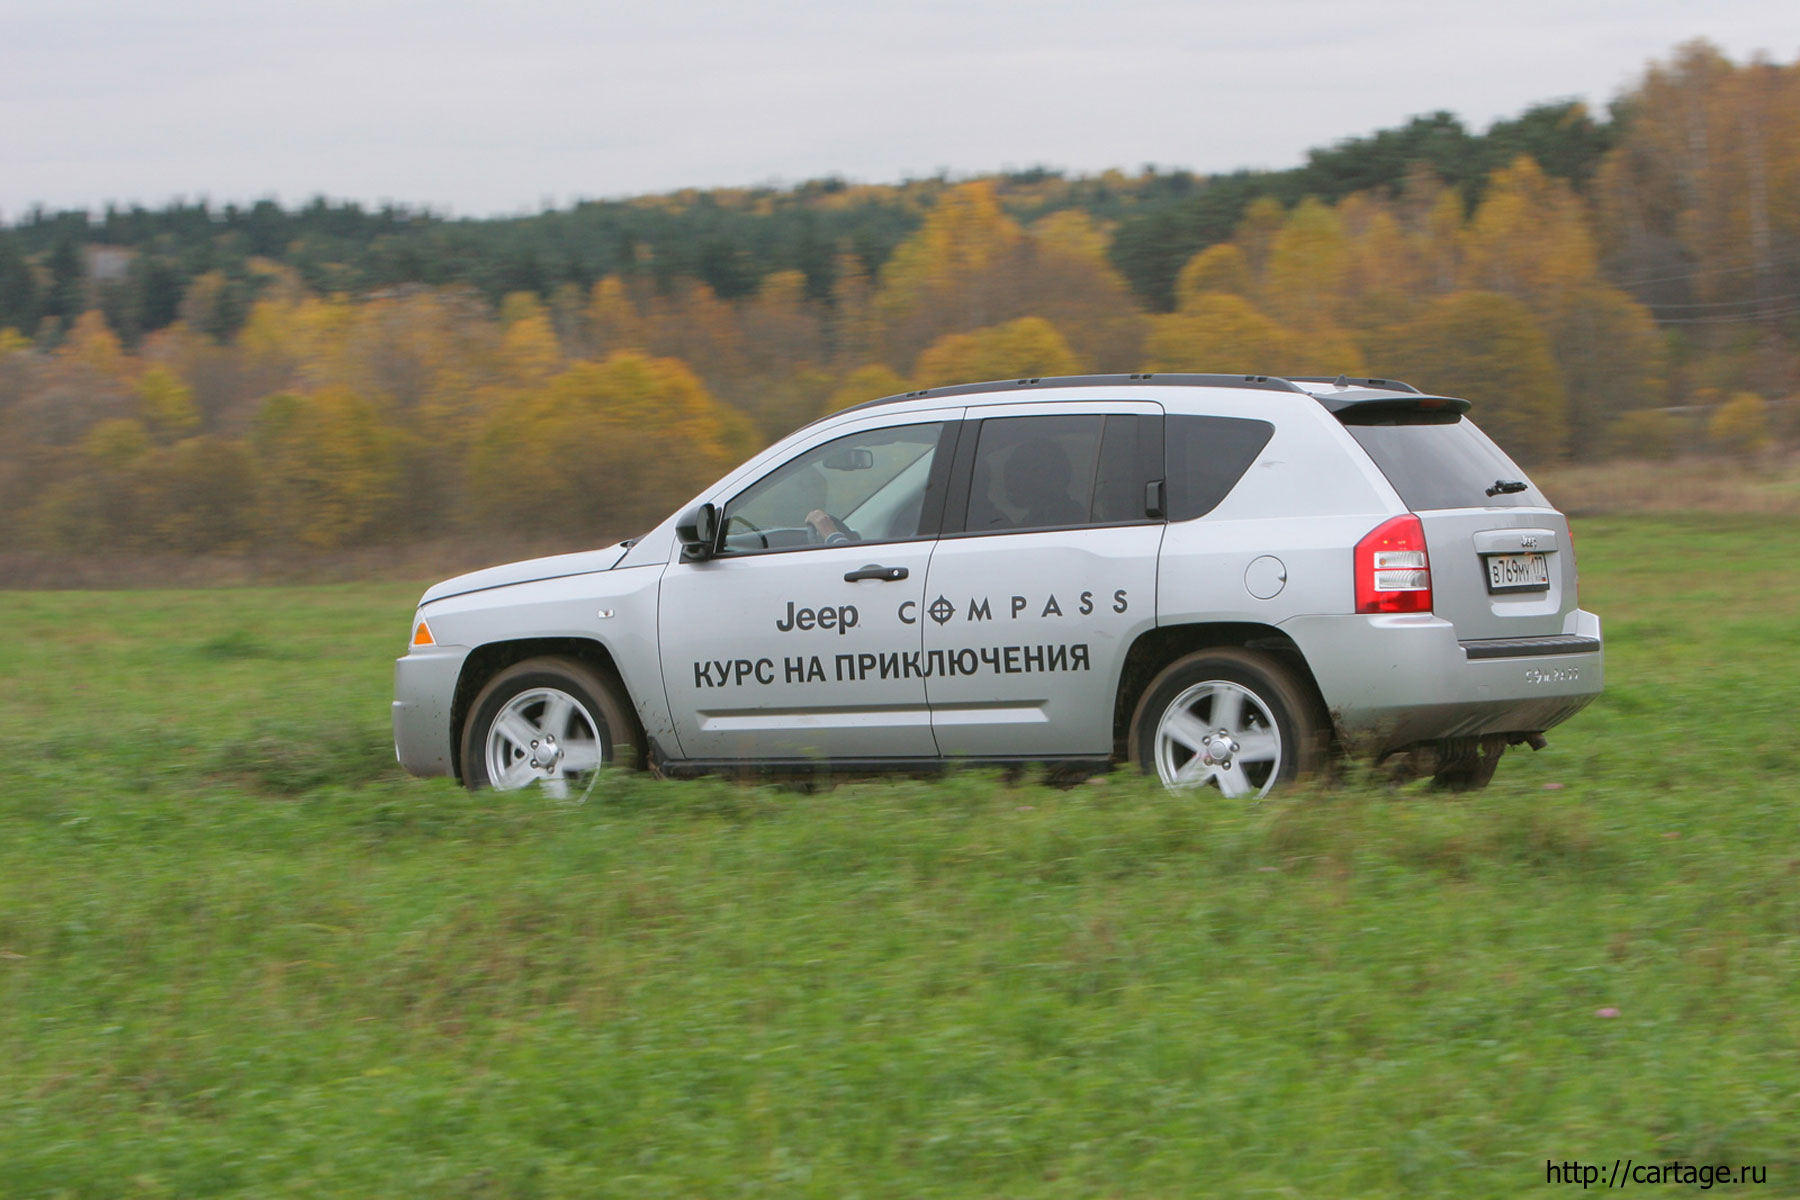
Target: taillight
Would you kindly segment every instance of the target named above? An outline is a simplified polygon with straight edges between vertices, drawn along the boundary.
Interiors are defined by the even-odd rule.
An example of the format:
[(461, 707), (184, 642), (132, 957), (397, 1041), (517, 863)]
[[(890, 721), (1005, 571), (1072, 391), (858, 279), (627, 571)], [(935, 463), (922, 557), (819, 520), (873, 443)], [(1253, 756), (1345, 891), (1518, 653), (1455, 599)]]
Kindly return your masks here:
[(1407, 513), (1384, 522), (1357, 543), (1354, 553), (1356, 612), (1361, 613), (1389, 613), (1426, 612), (1432, 609), (1431, 579), (1422, 522), (1415, 514)]

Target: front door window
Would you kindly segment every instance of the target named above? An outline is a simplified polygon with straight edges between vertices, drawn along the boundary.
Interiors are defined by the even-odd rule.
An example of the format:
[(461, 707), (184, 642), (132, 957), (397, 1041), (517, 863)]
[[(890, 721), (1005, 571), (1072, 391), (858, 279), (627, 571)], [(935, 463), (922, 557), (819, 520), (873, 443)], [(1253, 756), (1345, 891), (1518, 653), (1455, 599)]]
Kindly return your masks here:
[(890, 542), (917, 537), (928, 483), (943, 424), (927, 423), (859, 432), (821, 445), (796, 457), (753, 483), (725, 506), (725, 550), (729, 553), (754, 553), (860, 542)]

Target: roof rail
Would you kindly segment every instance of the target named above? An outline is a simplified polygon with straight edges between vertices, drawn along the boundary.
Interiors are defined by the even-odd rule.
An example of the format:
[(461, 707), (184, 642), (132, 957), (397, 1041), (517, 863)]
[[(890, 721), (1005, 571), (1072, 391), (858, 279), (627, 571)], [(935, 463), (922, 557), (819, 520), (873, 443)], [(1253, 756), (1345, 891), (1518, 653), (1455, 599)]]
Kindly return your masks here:
[(904, 401), (931, 398), (944, 398), (981, 393), (996, 393), (1011, 389), (1102, 387), (1154, 385), (1249, 389), (1292, 393), (1304, 391), (1282, 377), (1263, 375), (1190, 374), (1186, 373), (1134, 373), (1017, 379), (965, 384), (917, 390), (867, 401), (838, 411), (849, 412)]

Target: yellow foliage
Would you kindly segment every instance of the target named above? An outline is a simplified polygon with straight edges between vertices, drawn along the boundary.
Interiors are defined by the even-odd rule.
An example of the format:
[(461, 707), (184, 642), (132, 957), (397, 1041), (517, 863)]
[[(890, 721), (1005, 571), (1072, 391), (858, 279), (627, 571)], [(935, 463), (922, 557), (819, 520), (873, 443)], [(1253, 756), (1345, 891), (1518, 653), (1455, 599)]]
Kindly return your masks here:
[(202, 435), (156, 449), (137, 466), (134, 490), (139, 507), (136, 524), (144, 537), (159, 548), (190, 553), (241, 551), (248, 545), (254, 532), (257, 477), (251, 457), (243, 443)]
[(1086, 211), (1070, 208), (1047, 215), (1031, 225), (1027, 232), (1040, 253), (1054, 254), (1106, 265), (1110, 238)]
[(718, 298), (713, 289), (702, 283), (691, 283), (668, 296), (656, 296), (650, 307), (650, 346), (659, 356), (677, 358), (703, 379), (731, 383), (742, 381), (746, 375), (745, 339), (735, 308)]
[(873, 303), (873, 284), (861, 259), (854, 254), (839, 254), (835, 260), (836, 274), (831, 301), (834, 360), (839, 363), (862, 361), (874, 352), (879, 340), (879, 331)]
[(469, 467), (470, 490), (479, 509), (513, 527), (565, 535), (587, 529), (595, 536), (659, 520), (678, 502), (756, 449), (755, 433), (743, 417), (714, 399), (682, 362), (621, 351), (601, 363), (576, 362), (508, 410), (495, 415), (473, 449)]
[(1286, 210), (1277, 199), (1264, 195), (1251, 202), (1246, 208), (1233, 235), (1233, 241), (1243, 250), (1253, 277), (1259, 277), (1266, 266), (1275, 238), (1287, 220)]
[(1271, 241), (1268, 259), (1262, 274), (1262, 292), (1270, 312), (1292, 326), (1306, 328), (1332, 320), (1342, 296), (1350, 261), (1349, 243), (1336, 212), (1315, 198), (1308, 197), (1295, 207)]
[(266, 299), (253, 305), (239, 337), (239, 346), (246, 351), (249, 361), (260, 368), (292, 373), (292, 377), (315, 387), (344, 383), (348, 372), (348, 342), (359, 321), (359, 311), (341, 296), (328, 299), (310, 298), (294, 303)]
[(260, 299), (253, 304), (237, 339), (238, 346), (248, 357), (269, 360), (286, 358), (295, 355), (293, 316), (297, 304), (269, 299)]
[(103, 313), (90, 309), (78, 318), (57, 354), (63, 362), (81, 364), (107, 377), (120, 378), (129, 373), (130, 366), (119, 340), (110, 328)]
[(99, 422), (87, 432), (81, 443), (83, 452), (98, 465), (105, 469), (115, 470), (125, 467), (148, 452), (151, 447), (150, 439), (143, 425), (129, 418), (113, 418)]
[(30, 350), (32, 346), (32, 342), (17, 330), (10, 328), (0, 328), (0, 360), (16, 353), (23, 353)]
[(740, 305), (738, 312), (750, 374), (762, 379), (791, 376), (799, 365), (823, 359), (825, 351), (819, 314), (808, 302), (806, 275), (796, 269), (768, 274), (754, 296)]
[(1733, 393), (1727, 402), (1716, 409), (1708, 420), (1708, 437), (1719, 449), (1741, 456), (1750, 456), (1768, 448), (1773, 442), (1769, 429), (1768, 404), (1760, 395), (1746, 391)]
[(885, 365), (873, 364), (855, 369), (845, 376), (827, 400), (819, 416), (826, 415), (866, 401), (910, 391), (910, 384)]
[(1065, 340), (1053, 325), (1039, 317), (1029, 317), (964, 334), (952, 334), (940, 339), (919, 356), (913, 374), (919, 388), (988, 380), (1059, 376), (1078, 373), (1082, 367)]
[(608, 354), (621, 350), (645, 350), (648, 344), (647, 328), (641, 313), (619, 276), (607, 276), (596, 282), (592, 288), (585, 316), (590, 337), (601, 353)]
[(1474, 402), (1473, 418), (1512, 455), (1538, 462), (1559, 458), (1567, 447), (1567, 397), (1547, 340), (1528, 308), (1512, 297), (1486, 292), (1460, 292), (1437, 299), (1414, 320), (1385, 331), (1376, 339), (1381, 349), (1380, 374), (1405, 379), (1427, 391), (1462, 397)]
[(191, 390), (166, 367), (159, 365), (148, 369), (138, 382), (136, 391), (138, 416), (159, 442), (167, 443), (190, 435), (200, 430), (201, 418)]
[(1240, 296), (1226, 293), (1206, 293), (1190, 299), (1179, 313), (1151, 318), (1151, 331), (1145, 343), (1146, 371), (1261, 374), (1302, 373), (1287, 365), (1297, 354), (1297, 337)]
[(501, 365), (505, 381), (516, 386), (529, 387), (541, 385), (557, 370), (562, 358), (561, 348), (549, 317), (540, 304), (521, 313), (505, 327), (500, 349)]
[(934, 292), (950, 289), (985, 270), (998, 256), (1011, 250), (1023, 236), (1016, 222), (1001, 209), (990, 182), (976, 181), (945, 190), (920, 229), (897, 247), (881, 270), (878, 307), (890, 321), (904, 315)]
[(1339, 327), (1326, 321), (1320, 321), (1310, 327), (1294, 331), (1295, 343), (1286, 368), (1291, 375), (1306, 376), (1367, 375), (1369, 371), (1364, 353), (1356, 339)]
[(1650, 312), (1622, 291), (1604, 286), (1586, 286), (1569, 292), (1545, 322), (1569, 402), (1570, 449), (1578, 455), (1603, 451), (1617, 416), (1663, 402), (1666, 390), (1664, 340)]
[(1187, 262), (1177, 277), (1176, 294), (1177, 309), (1184, 309), (1208, 293), (1228, 293), (1248, 297), (1253, 287), (1248, 262), (1243, 252), (1235, 243), (1226, 242), (1216, 244), (1200, 252)]
[(267, 398), (259, 412), (254, 440), (263, 487), (263, 515), (266, 528), (280, 536), (322, 549), (338, 548), (376, 534), (398, 495), (401, 467), (394, 432), (381, 423), (373, 406), (345, 388), (329, 388), (312, 395), (280, 394)]
[(777, 439), (814, 420), (825, 406), (837, 382), (837, 375), (809, 363), (801, 363), (797, 368), (762, 378), (758, 381), (750, 412), (760, 433), (768, 440)]
[(1465, 211), (1460, 192), (1447, 188), (1438, 192), (1426, 215), (1424, 239), (1432, 286), (1438, 292), (1447, 293), (1456, 288), (1462, 275), (1463, 230)]
[(501, 301), (499, 315), (502, 324), (509, 326), (519, 321), (543, 318), (547, 319), (548, 313), (542, 301), (535, 293), (520, 291), (507, 294)]
[(1407, 233), (1393, 213), (1384, 208), (1368, 213), (1359, 230), (1351, 239), (1343, 296), (1337, 311), (1342, 320), (1358, 328), (1373, 328), (1410, 318), (1429, 298), (1433, 286), (1425, 237)]
[(807, 282), (805, 273), (791, 269), (768, 274), (761, 281), (755, 296), (756, 302), (774, 309), (790, 312), (803, 308), (807, 300)]
[(1596, 253), (1583, 205), (1566, 181), (1547, 176), (1531, 158), (1520, 156), (1510, 166), (1491, 172), (1487, 193), (1465, 231), (1463, 241), (1465, 287), (1511, 295), (1527, 302), (1540, 312), (1548, 312), (1571, 291), (1594, 283), (1597, 271)]

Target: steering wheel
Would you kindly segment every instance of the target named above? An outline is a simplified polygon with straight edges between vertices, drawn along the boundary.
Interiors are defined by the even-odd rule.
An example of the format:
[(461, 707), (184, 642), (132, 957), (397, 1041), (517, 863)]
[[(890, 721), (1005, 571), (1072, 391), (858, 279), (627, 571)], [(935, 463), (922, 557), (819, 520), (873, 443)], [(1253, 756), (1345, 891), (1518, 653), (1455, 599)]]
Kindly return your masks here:
[(756, 535), (759, 539), (763, 548), (768, 548), (769, 544), (767, 534), (749, 519), (740, 513), (727, 515), (724, 532), (724, 536), (728, 538), (731, 534), (733, 522), (737, 522), (742, 524), (749, 533)]

